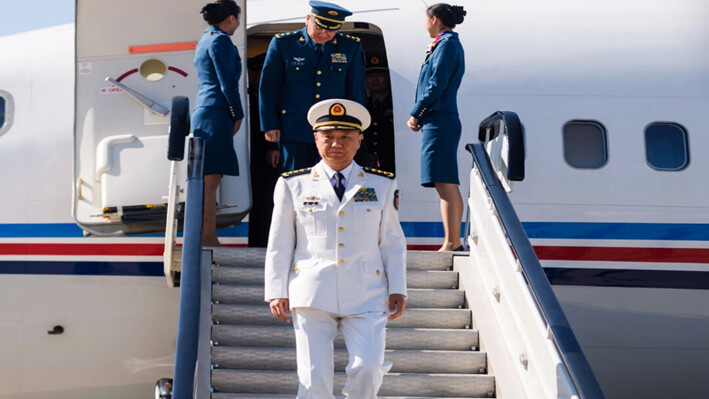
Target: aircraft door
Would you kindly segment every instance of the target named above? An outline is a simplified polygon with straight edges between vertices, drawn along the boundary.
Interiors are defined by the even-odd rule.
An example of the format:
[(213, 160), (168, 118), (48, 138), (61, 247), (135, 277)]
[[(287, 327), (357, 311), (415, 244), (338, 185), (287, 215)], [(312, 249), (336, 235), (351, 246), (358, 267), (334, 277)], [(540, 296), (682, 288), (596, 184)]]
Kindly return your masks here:
[[(97, 235), (141, 234), (164, 231), (167, 199), (169, 191), (170, 163), (167, 159), (168, 132), (172, 97), (187, 96), (191, 112), (198, 89), (197, 72), (193, 63), (195, 48), (207, 26), (200, 14), (205, 0), (124, 0), (78, 0), (76, 7), (76, 89), (74, 163), (74, 218), (84, 230)], [(238, 224), (251, 207), (248, 170), (247, 119), (234, 139), (241, 176), (224, 179), (219, 193), (218, 224), (222, 226)], [(245, 18), (245, 0), (237, 0), (242, 9), (241, 25), (232, 39), (239, 50), (245, 67), (246, 36), (243, 22)], [(179, 187), (185, 188), (187, 156), (180, 166)], [(245, 105), (246, 76), (240, 78), (240, 94)], [(184, 202), (184, 190), (178, 196), (178, 202)]]

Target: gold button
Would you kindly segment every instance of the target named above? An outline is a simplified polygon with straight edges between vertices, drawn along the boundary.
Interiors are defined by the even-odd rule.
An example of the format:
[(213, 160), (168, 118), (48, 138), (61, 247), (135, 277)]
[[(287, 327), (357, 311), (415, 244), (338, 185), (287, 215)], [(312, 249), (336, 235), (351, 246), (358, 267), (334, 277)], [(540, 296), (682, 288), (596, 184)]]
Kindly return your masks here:
[(340, 243), (339, 246), (339, 248), (343, 248), (346, 246), (342, 243)]
[(378, 124), (379, 123), (375, 122), (374, 121), (373, 126), (378, 126)]
[(344, 211), (340, 211), (339, 214), (339, 216), (344, 216), (345, 215)]
[(281, 110), (282, 114), (286, 114), (286, 110), (282, 110), (282, 112)]
[(340, 259), (339, 264), (341, 264), (341, 265), (345, 263), (346, 262), (342, 259)]
[(298, 70), (301, 68), (297, 67), (294, 69)]
[(315, 96), (316, 98), (320, 98), (320, 94), (316, 94)]
[(373, 132), (373, 135), (376, 135), (374, 136), (378, 135), (378, 132)]
[(370, 212), (371, 212), (371, 209), (368, 209), (365, 211)]
[(314, 210), (310, 209), (307, 211), (311, 212)]
[(316, 85), (316, 86), (320, 87), (321, 86), (321, 82), (317, 82)]
[(295, 271), (298, 272), (299, 270), (298, 266), (297, 268), (296, 266)]
[(322, 73), (322, 71), (318, 70), (317, 73), (319, 75), (323, 74)]
[(374, 151), (376, 152), (373, 152), (374, 155), (378, 155), (378, 152)]
[(377, 270), (376, 273), (378, 275), (382, 274), (381, 273), (380, 270)]
[(339, 227), (338, 230), (339, 232), (343, 232), (344, 230), (344, 228), (343, 227)]
[(342, 71), (342, 69), (340, 68), (338, 68), (338, 71)]

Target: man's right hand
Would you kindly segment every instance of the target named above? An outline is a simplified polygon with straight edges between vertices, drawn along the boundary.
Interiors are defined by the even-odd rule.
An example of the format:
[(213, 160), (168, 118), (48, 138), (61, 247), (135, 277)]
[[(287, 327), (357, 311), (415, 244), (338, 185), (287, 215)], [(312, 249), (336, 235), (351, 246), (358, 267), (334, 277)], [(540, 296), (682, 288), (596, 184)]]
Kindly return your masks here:
[(264, 132), (265, 136), (265, 139), (270, 142), (278, 142), (280, 139), (280, 133), (281, 133), (279, 129), (274, 129), (276, 130), (268, 130)]
[(269, 166), (273, 169), (274, 169), (278, 168), (280, 161), (280, 151), (276, 150), (271, 150), (266, 152), (266, 161)]
[(269, 302), (270, 309), (273, 315), (282, 320), (288, 323), (292, 322), (288, 316), (290, 314), (289, 299), (285, 298), (277, 298), (273, 299)]

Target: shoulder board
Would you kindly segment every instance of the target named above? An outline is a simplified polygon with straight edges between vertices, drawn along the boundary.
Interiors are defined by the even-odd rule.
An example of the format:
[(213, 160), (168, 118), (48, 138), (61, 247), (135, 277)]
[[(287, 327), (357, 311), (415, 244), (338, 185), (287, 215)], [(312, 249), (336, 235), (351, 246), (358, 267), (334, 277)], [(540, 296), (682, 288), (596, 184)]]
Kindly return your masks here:
[(286, 37), (292, 36), (299, 32), (300, 31), (292, 31), (290, 32), (285, 32), (276, 34), (275, 37), (279, 39)]
[(390, 179), (394, 179), (395, 175), (394, 173), (376, 169), (365, 167), (363, 167), (364, 170), (369, 173), (378, 175), (386, 177)]
[(339, 36), (347, 38), (357, 42), (360, 42), (361, 40), (359, 37), (347, 34), (337, 32)]
[(304, 174), (308, 174), (312, 170), (312, 166), (311, 168), (308, 168), (291, 171), (282, 173), (282, 177), (287, 178)]

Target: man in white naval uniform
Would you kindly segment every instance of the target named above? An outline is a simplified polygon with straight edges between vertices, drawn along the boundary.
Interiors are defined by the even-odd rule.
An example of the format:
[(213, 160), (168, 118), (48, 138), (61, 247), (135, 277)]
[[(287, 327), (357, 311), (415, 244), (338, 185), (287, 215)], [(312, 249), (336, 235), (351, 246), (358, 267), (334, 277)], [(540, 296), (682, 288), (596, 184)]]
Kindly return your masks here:
[(371, 122), (367, 109), (356, 102), (342, 99), (331, 99), (314, 104), (308, 114), (308, 120), (313, 127), (316, 145), (322, 160), (312, 168), (284, 173), (277, 183), (274, 194), (274, 209), (265, 264), (265, 298), (275, 316), (290, 323), (291, 310), (295, 333), (299, 384), (298, 399), (311, 398), (316, 399), (333, 398), (333, 341), (338, 329), (343, 333), (349, 354), (349, 363), (346, 369), (347, 379), (342, 392), (346, 397), (356, 399), (374, 399), (390, 366), (384, 363), (386, 320), (398, 317), (403, 313), (406, 302), (406, 243), (398, 218), (398, 195), (397, 184), (392, 173), (363, 168), (352, 161), (362, 140), (362, 133)]

